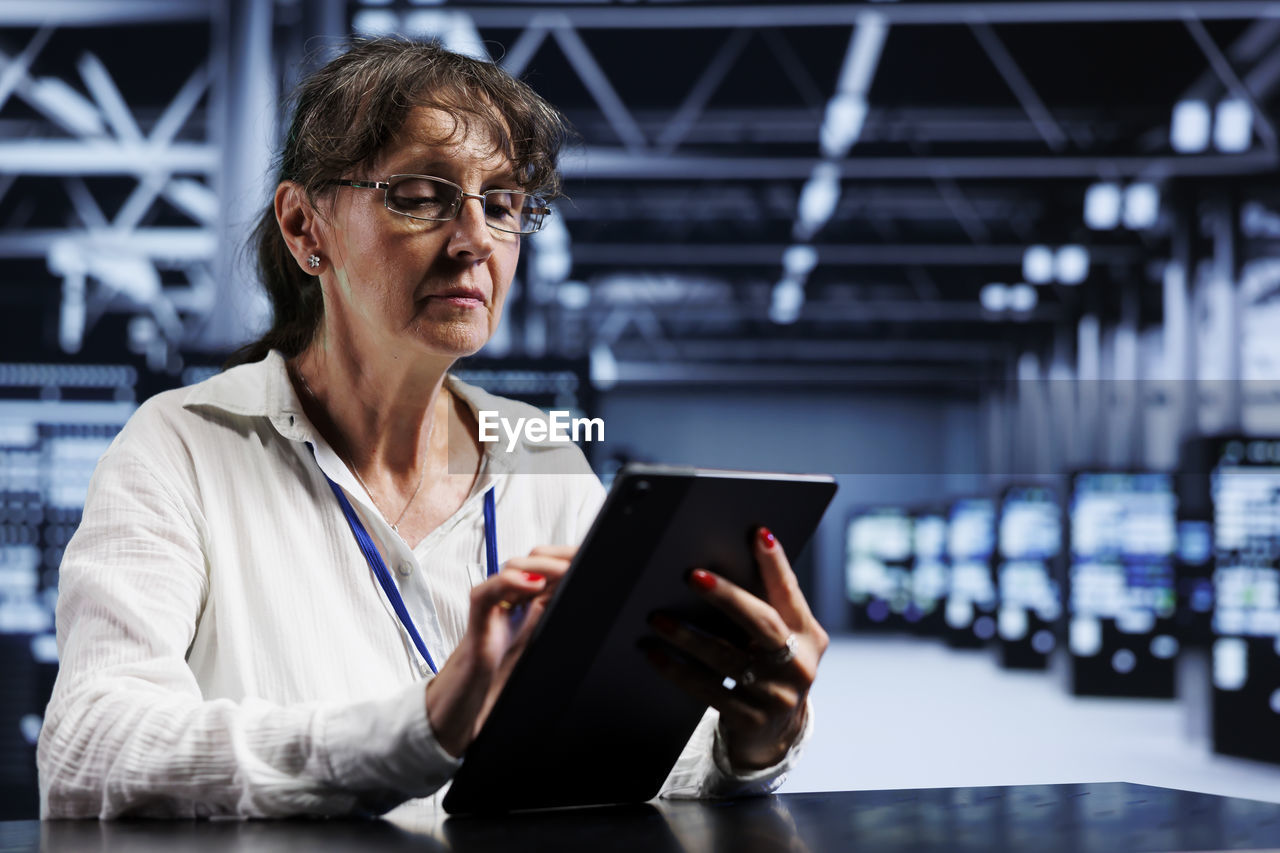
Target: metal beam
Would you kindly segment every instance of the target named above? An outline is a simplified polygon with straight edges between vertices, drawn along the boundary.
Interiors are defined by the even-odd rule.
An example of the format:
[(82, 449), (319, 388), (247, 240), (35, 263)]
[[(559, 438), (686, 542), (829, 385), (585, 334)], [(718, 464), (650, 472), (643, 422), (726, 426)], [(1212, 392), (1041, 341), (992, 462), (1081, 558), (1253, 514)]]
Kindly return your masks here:
[(0, 53), (0, 63), (3, 67), (0, 71), (0, 109), (2, 109), (19, 85), (29, 81), (29, 70), (36, 57), (46, 44), (54, 31), (53, 27), (45, 26), (40, 29), (17, 56), (11, 59)]
[[(1021, 108), (937, 108), (891, 107), (871, 105), (859, 142), (992, 142), (1004, 144), (1041, 141), (1042, 137)], [(710, 106), (704, 110), (685, 137), (687, 142), (766, 145), (801, 142), (812, 143), (824, 118), (821, 111), (806, 107), (729, 108)], [(1063, 108), (1055, 110), (1055, 120), (1069, 137), (1080, 138), (1097, 126), (1097, 112)], [(633, 109), (632, 116), (649, 138), (656, 138), (672, 119), (672, 109)], [(587, 140), (600, 138), (612, 130), (602, 115), (585, 112), (574, 116), (574, 125)], [(1151, 109), (1151, 119), (1167, 121), (1167, 109)], [(1245, 82), (1251, 85), (1252, 74)]]
[(741, 54), (751, 35), (749, 30), (735, 29), (717, 51), (715, 55), (699, 77), (685, 99), (656, 140), (656, 148), (664, 153), (670, 153), (677, 148), (702, 114), (706, 105)]
[[(1280, 37), (1280, 19), (1263, 19), (1252, 24), (1235, 40), (1227, 50), (1227, 57), (1237, 66), (1248, 66), (1258, 63), (1268, 56), (1268, 51)], [(1182, 99), (1212, 100), (1221, 88), (1221, 79), (1212, 69), (1206, 69), (1201, 75), (1185, 92)], [(1257, 95), (1257, 90), (1250, 86)]]
[(79, 72), (95, 102), (118, 139), (127, 144), (142, 144), (143, 137), (131, 112), (118, 88), (100, 59), (92, 53), (88, 52), (82, 55), (77, 65)]
[(637, 153), (648, 147), (646, 138), (606, 75), (574, 27), (562, 20), (558, 20), (551, 33), (563, 53), (606, 117), (625, 146)]
[(214, 23), (210, 66), (215, 69), (208, 110), (209, 135), (219, 154), (217, 175), (212, 185), (219, 203), (215, 232), (223, 249), (211, 260), (219, 296), (201, 328), (185, 344), (207, 351), (227, 351), (260, 333), (268, 325), (267, 306), (252, 289), (242, 285), (256, 278), (248, 255), (234, 249), (245, 244), (255, 219), (270, 198), (271, 190), (263, 180), (271, 161), (271, 142), (276, 136), (277, 92), (273, 62), (273, 29), (276, 4), (245, 0), (227, 0)]
[[(747, 266), (780, 264), (787, 246), (779, 244), (738, 244), (598, 243), (576, 242), (573, 249), (574, 264), (623, 267), (704, 266)], [(922, 244), (903, 243), (864, 245), (836, 244), (815, 246), (819, 266), (895, 266), (908, 264), (926, 266), (982, 266), (1021, 265), (1026, 246), (1020, 245)], [(1096, 246), (1090, 248), (1091, 262), (1096, 265), (1138, 263), (1148, 256), (1141, 248)]]
[(617, 365), (616, 384), (660, 384), (666, 386), (685, 384), (720, 386), (742, 384), (757, 386), (770, 384), (788, 387), (822, 385), (875, 384), (884, 383), (895, 393), (908, 393), (913, 385), (944, 386), (963, 394), (965, 383), (973, 383), (971, 389), (974, 394), (985, 376), (975, 372), (973, 366), (949, 368), (933, 365), (919, 368), (798, 365), (691, 364), (674, 362), (659, 362), (619, 361)]
[(1261, 107), (1248, 87), (1243, 83), (1204, 26), (1199, 20), (1187, 19), (1184, 24), (1204, 54), (1211, 67), (1221, 80), (1224, 86), (1231, 95), (1248, 103), (1254, 115), (1255, 128), (1269, 151), (1275, 153), (1278, 147), (1277, 136), (1266, 112)]
[[(730, 361), (756, 361), (901, 362), (916, 361), (927, 362), (1002, 361), (1014, 352), (1014, 344), (988, 341), (952, 341), (895, 339), (891, 340), (805, 339), (715, 339), (677, 340), (669, 342), (679, 358), (699, 362)], [(632, 344), (620, 343), (614, 347), (614, 355), (625, 362), (632, 353)], [(636, 349), (649, 348), (648, 343), (635, 343)]]
[[(1116, 177), (1140, 177), (1156, 180), (1173, 177), (1209, 177), (1268, 173), (1276, 168), (1280, 160), (1270, 152), (1254, 151), (1241, 154), (1213, 154), (1161, 157), (1020, 156), (960, 157), (852, 157), (837, 162), (843, 179), (930, 180), (937, 178), (968, 179), (1095, 179), (1104, 174)], [(750, 180), (807, 179), (820, 158), (792, 157), (719, 157), (637, 154), (628, 150), (594, 147), (566, 156), (561, 165), (568, 178), (691, 180)], [(0, 164), (4, 149), (0, 147)]]
[(990, 25), (985, 22), (974, 22), (971, 26), (972, 32), (1025, 111), (1027, 115), (1052, 151), (1058, 152), (1065, 148), (1067, 140), (1065, 135), (1042, 100)]
[[(1236, 20), (1280, 17), (1280, 5), (1274, 0), (1182, 0), (1178, 2), (1151, 2), (1147, 0), (1050, 0), (1025, 2), (1002, 2), (878, 4), (873, 8), (891, 25), (969, 25), (978, 20), (992, 24), (1107, 23), (1118, 22), (1181, 21), (1189, 17), (1205, 20)], [(688, 29), (695, 28), (852, 26), (869, 8), (863, 3), (826, 4), (741, 5), (686, 7), (664, 4), (657, 6), (630, 5), (561, 7), (555, 11), (578, 29)], [(468, 13), (479, 27), (517, 28), (526, 26), (547, 12), (533, 5), (475, 5), (460, 3), (450, 7)]]
[(122, 144), (105, 140), (86, 140), (44, 139), (40, 140), (0, 141), (0, 173), (53, 176), (78, 175), (139, 175), (154, 171), (210, 174), (218, 169), (219, 151), (210, 144), (179, 142), (161, 146)]
[(541, 19), (532, 23), (524, 29), (518, 39), (498, 62), (511, 75), (521, 77), (538, 49), (545, 40), (549, 30), (548, 24)]
[(213, 6), (212, 0), (96, 0), (6, 0), (0, 7), (0, 27), (30, 27), (52, 25), (63, 27), (90, 27), (204, 20), (210, 17)]
[(79, 231), (60, 229), (32, 229), (0, 233), (0, 258), (44, 258), (55, 244), (66, 241), (81, 243), (93, 248), (105, 248), (117, 253), (138, 255), (154, 260), (187, 263), (196, 258), (213, 258), (217, 249), (217, 240), (212, 230), (197, 228), (141, 228), (124, 234), (106, 227)]
[[(605, 186), (577, 185), (572, 200), (556, 206), (554, 215), (568, 222), (675, 220), (724, 224), (726, 217), (740, 216), (744, 206), (761, 207), (759, 201), (744, 192), (746, 186), (725, 187), (727, 197), (720, 199), (696, 199), (676, 207), (661, 199), (639, 199), (633, 204), (619, 203), (616, 197), (607, 197)], [(916, 186), (881, 186), (860, 191), (856, 197), (846, 195), (837, 210), (837, 216), (847, 219), (871, 211), (897, 218), (949, 221), (955, 220), (958, 200), (945, 198), (934, 190), (921, 190)], [(974, 225), (989, 220), (1008, 221), (1012, 216), (1037, 217), (1046, 207), (1042, 200), (1025, 195), (1025, 187), (1003, 186), (1004, 194), (986, 192), (978, 194), (973, 184), (962, 202), (965, 214), (975, 219)], [(759, 221), (791, 221), (793, 215), (777, 207), (753, 212)], [(985, 236), (974, 242), (986, 242)], [(741, 205), (735, 211), (733, 203)]]
[[(1009, 325), (1025, 322), (1036, 323), (1055, 323), (1062, 319), (1064, 312), (1059, 306), (1042, 304), (1031, 311), (1016, 315), (994, 315), (984, 309), (975, 301), (928, 301), (904, 300), (847, 301), (823, 300), (805, 302), (798, 318), (801, 323), (829, 323), (976, 324), (983, 323)], [(767, 317), (768, 304), (660, 304), (656, 303), (644, 306), (663, 319), (693, 321), (711, 323), (758, 322)], [(594, 305), (584, 312), (594, 320), (618, 310), (616, 306)]]

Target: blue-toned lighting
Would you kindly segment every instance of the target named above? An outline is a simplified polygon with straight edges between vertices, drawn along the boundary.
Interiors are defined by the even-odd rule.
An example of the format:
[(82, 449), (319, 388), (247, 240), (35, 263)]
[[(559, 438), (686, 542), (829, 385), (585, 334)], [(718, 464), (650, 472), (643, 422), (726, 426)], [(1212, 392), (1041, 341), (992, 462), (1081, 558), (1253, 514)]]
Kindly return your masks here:
[(394, 11), (365, 9), (355, 13), (352, 18), (352, 29), (360, 35), (373, 36), (391, 35), (397, 33), (401, 27), (399, 17)]
[(1212, 647), (1213, 669), (1213, 683), (1217, 689), (1227, 691), (1240, 690), (1248, 680), (1247, 647), (1245, 640), (1237, 637), (1224, 637), (1216, 640)]
[(1158, 188), (1154, 184), (1147, 182), (1137, 182), (1125, 188), (1123, 207), (1123, 222), (1126, 228), (1137, 230), (1149, 229), (1155, 225), (1159, 217), (1160, 196)]
[(1208, 103), (1196, 100), (1179, 101), (1174, 107), (1171, 125), (1170, 138), (1173, 149), (1179, 153), (1198, 153), (1206, 150), (1209, 144), (1212, 120)]
[(1023, 260), (1023, 278), (1028, 282), (1035, 284), (1044, 284), (1050, 282), (1054, 275), (1054, 254), (1048, 246), (1040, 245), (1032, 245), (1025, 250)]
[(844, 157), (860, 135), (868, 112), (867, 102), (861, 94), (853, 93), (841, 93), (831, 98), (828, 104), (819, 135), (824, 158)]
[(1127, 674), (1133, 671), (1136, 665), (1136, 656), (1131, 650), (1122, 648), (1117, 650), (1113, 655), (1111, 661), (1113, 669), (1120, 674)]
[(1089, 228), (1096, 230), (1110, 230), (1118, 226), (1121, 217), (1122, 193), (1118, 184), (1109, 182), (1092, 184), (1086, 191), (1084, 203), (1084, 221)]
[(797, 281), (791, 278), (784, 278), (773, 287), (769, 318), (776, 324), (785, 325), (795, 323), (799, 318), (801, 308), (804, 302), (804, 290), (802, 285)]
[(818, 257), (816, 249), (809, 245), (792, 245), (785, 250), (783, 258), (783, 266), (788, 276), (807, 276), (816, 265)]
[(1054, 273), (1057, 281), (1065, 285), (1080, 285), (1088, 276), (1090, 261), (1089, 252), (1085, 247), (1073, 244), (1060, 247), (1057, 251), (1054, 261)]
[(833, 163), (819, 163), (814, 167), (810, 177), (802, 189), (798, 204), (797, 238), (805, 239), (809, 238), (828, 221), (834, 212), (840, 196), (839, 167)]
[(1009, 288), (1004, 283), (988, 283), (981, 288), (979, 295), (979, 302), (985, 310), (995, 313), (1004, 312), (1009, 306)]
[(406, 34), (416, 37), (437, 37), (452, 51), (487, 61), (491, 59), (471, 16), (464, 12), (449, 12), (437, 9), (425, 9), (405, 12), (402, 29)]
[(1213, 135), (1214, 144), (1217, 149), (1226, 153), (1239, 153), (1248, 150), (1252, 141), (1253, 113), (1248, 103), (1241, 99), (1224, 99), (1216, 105)]
[(1033, 310), (1038, 302), (1038, 294), (1034, 287), (1026, 283), (1016, 283), (1008, 288), (1007, 297), (1008, 309), (1016, 313), (1027, 313)]
[(568, 310), (582, 310), (590, 304), (591, 292), (588, 285), (579, 281), (564, 281), (556, 288), (556, 298), (560, 305)]
[(617, 384), (619, 377), (619, 372), (617, 362), (609, 346), (603, 343), (598, 343), (590, 349), (589, 368), (590, 378), (593, 386), (600, 390), (608, 390)]

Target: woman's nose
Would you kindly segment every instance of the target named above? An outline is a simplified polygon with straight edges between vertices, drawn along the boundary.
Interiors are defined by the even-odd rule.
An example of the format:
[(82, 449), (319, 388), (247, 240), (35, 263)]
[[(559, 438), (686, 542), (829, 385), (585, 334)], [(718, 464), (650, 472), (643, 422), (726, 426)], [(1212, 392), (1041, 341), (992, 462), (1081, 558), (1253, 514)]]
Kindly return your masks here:
[(461, 207), (454, 221), (454, 235), (450, 242), (450, 253), (456, 256), (473, 255), (475, 260), (482, 260), (492, 253), (494, 237), (492, 230), (488, 225), (482, 195), (465, 194), (462, 199)]

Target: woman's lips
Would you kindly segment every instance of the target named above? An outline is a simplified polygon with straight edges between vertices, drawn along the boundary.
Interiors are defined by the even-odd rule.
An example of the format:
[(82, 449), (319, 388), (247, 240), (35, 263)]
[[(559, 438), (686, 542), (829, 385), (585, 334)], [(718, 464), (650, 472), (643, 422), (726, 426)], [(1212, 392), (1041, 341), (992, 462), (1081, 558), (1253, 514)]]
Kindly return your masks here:
[(456, 290), (427, 296), (427, 300), (431, 302), (443, 303), (461, 307), (479, 307), (484, 305), (484, 297), (479, 291), (463, 290)]

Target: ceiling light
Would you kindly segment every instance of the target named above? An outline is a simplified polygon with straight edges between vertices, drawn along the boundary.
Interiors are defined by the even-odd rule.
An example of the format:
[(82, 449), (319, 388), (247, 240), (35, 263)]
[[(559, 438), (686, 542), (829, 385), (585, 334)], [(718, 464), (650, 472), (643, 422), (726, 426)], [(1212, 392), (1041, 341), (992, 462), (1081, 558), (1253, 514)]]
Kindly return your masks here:
[(1248, 150), (1252, 141), (1253, 112), (1249, 104), (1241, 99), (1226, 99), (1218, 103), (1216, 108), (1213, 135), (1214, 143), (1218, 150), (1228, 153), (1239, 153)]
[(983, 286), (979, 294), (979, 300), (983, 308), (989, 312), (998, 313), (1005, 311), (1009, 306), (1009, 289), (1004, 283), (989, 283)]
[(1121, 212), (1122, 194), (1119, 185), (1115, 183), (1095, 183), (1086, 190), (1084, 202), (1084, 221), (1089, 228), (1096, 230), (1111, 230), (1119, 224)]
[(1054, 263), (1056, 280), (1065, 285), (1077, 285), (1083, 282), (1088, 276), (1090, 259), (1088, 250), (1084, 247), (1079, 245), (1067, 245), (1058, 249)]
[(1026, 283), (1017, 283), (1008, 288), (1006, 296), (1009, 310), (1018, 313), (1028, 313), (1036, 307), (1038, 300), (1038, 294), (1034, 287)]
[(1123, 222), (1126, 228), (1140, 230), (1151, 228), (1156, 224), (1159, 214), (1159, 190), (1153, 183), (1139, 182), (1127, 187), (1124, 194), (1123, 211)]
[(769, 317), (775, 323), (782, 325), (788, 325), (796, 322), (799, 318), (801, 308), (804, 302), (804, 289), (798, 281), (788, 278), (784, 278), (773, 287)]
[(817, 263), (817, 251), (812, 245), (792, 245), (785, 250), (783, 258), (783, 266), (788, 276), (796, 276), (800, 277), (807, 276)]
[(1052, 250), (1048, 247), (1043, 245), (1032, 245), (1025, 250), (1023, 261), (1023, 277), (1026, 281), (1036, 284), (1044, 284), (1052, 280), (1054, 273), (1054, 258)]
[(1211, 117), (1208, 103), (1196, 100), (1179, 101), (1174, 107), (1170, 132), (1171, 146), (1179, 153), (1197, 153), (1205, 150), (1209, 144), (1211, 124)]
[(840, 196), (839, 167), (832, 163), (819, 163), (814, 167), (810, 177), (803, 187), (798, 204), (798, 215), (797, 230), (802, 238), (808, 238), (828, 221), (834, 212)]
[(861, 134), (868, 111), (868, 104), (861, 94), (843, 93), (832, 97), (828, 103), (824, 119), (819, 132), (820, 142), (824, 157), (833, 158), (845, 156)]

